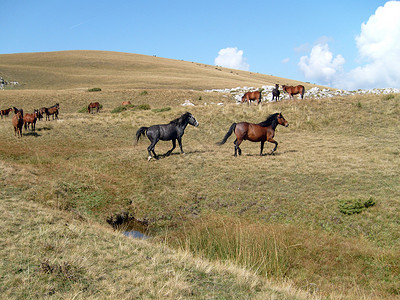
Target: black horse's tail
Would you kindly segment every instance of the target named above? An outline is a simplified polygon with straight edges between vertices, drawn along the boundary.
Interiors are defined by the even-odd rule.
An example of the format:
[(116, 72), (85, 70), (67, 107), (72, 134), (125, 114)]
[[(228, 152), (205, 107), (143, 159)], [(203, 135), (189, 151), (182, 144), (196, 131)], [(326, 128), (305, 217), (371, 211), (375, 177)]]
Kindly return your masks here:
[(223, 145), (234, 131), (236, 127), (236, 123), (233, 123), (230, 127), (224, 138), (219, 142), (218, 141), (217, 145)]
[(138, 142), (141, 135), (145, 135), (147, 133), (147, 129), (150, 127), (141, 127), (137, 130), (136, 135), (136, 143)]

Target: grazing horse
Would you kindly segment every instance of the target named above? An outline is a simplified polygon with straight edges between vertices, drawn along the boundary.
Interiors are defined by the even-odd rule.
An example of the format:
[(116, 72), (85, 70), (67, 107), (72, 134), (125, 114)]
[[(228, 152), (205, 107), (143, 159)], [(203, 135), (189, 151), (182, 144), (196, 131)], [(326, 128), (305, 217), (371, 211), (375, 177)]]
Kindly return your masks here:
[(88, 106), (88, 113), (94, 112), (93, 111), (95, 108), (97, 113), (98, 111), (99, 113), (100, 107), (100, 106), (99, 102), (93, 102), (95, 103), (90, 103)]
[(122, 104), (122, 106), (129, 105), (131, 105), (131, 102), (129, 101), (123, 101)]
[(216, 144), (220, 145), (224, 144), (233, 132), (234, 132), (236, 136), (236, 140), (234, 141), (235, 149), (234, 156), (237, 156), (237, 152), (241, 156), (241, 151), (240, 147), (239, 147), (243, 140), (248, 140), (254, 142), (261, 142), (261, 146), (260, 155), (263, 156), (263, 150), (265, 141), (276, 144), (271, 153), (272, 154), (276, 151), (278, 144), (273, 138), (275, 133), (275, 130), (278, 124), (288, 127), (289, 123), (285, 120), (281, 113), (276, 113), (270, 115), (265, 121), (257, 124), (247, 123), (248, 122), (233, 123), (226, 134), (222, 141)]
[(261, 102), (261, 92), (259, 91), (255, 91), (251, 92), (246, 92), (243, 96), (241, 100), (242, 103), (246, 101), (247, 101), (249, 105), (251, 101), (257, 100), (257, 104), (260, 104)]
[(59, 103), (56, 103), (56, 104), (48, 108), (45, 108), (46, 120), (46, 121), (49, 120), (50, 122), (50, 115), (53, 115), (53, 121), (55, 118), (58, 119), (59, 107)]
[(9, 109), (2, 110), (0, 111), (1, 117), (2, 118), (4, 117), (2, 116), (7, 116), (8, 118), (9, 112), (10, 112), (14, 109), (12, 108), (7, 108)]
[(48, 108), (45, 107), (43, 107), (39, 109), (39, 114), (38, 119), (41, 120), (46, 113), (46, 109)]
[(272, 96), (273, 94), (272, 101), (275, 99), (275, 101), (278, 101), (279, 99), (280, 93), (279, 88), (279, 84), (276, 84), (274, 89), (272, 91)]
[(14, 132), (15, 136), (22, 137), (22, 128), (24, 123), (23, 118), (23, 109), (19, 110), (15, 108), (14, 107), (14, 111), (15, 113), (12, 119), (12, 123), (14, 128)]
[(303, 99), (305, 91), (305, 89), (303, 85), (291, 86), (282, 85), (283, 92), (284, 91), (285, 91), (289, 94), (289, 98), (293, 98), (293, 95), (299, 94), (301, 95), (301, 99)]
[(158, 157), (154, 150), (155, 146), (159, 140), (165, 141), (172, 140), (172, 148), (164, 155), (169, 156), (176, 147), (176, 139), (178, 141), (182, 155), (184, 152), (182, 146), (182, 138), (185, 129), (188, 124), (192, 125), (196, 127), (199, 125), (198, 121), (194, 118), (192, 114), (187, 112), (180, 117), (174, 120), (172, 120), (169, 124), (155, 125), (148, 127), (142, 127), (137, 130), (136, 135), (136, 143), (137, 143), (141, 135), (146, 134), (151, 143), (149, 147), (147, 148), (148, 152), (148, 161), (150, 161), (152, 157), (151, 152), (157, 160)]
[(35, 125), (39, 115), (39, 111), (35, 109), (33, 114), (30, 114), (28, 113), (23, 116), (24, 126), (26, 131), (29, 127), (29, 124), (31, 124), (31, 128), (34, 132), (35, 130)]

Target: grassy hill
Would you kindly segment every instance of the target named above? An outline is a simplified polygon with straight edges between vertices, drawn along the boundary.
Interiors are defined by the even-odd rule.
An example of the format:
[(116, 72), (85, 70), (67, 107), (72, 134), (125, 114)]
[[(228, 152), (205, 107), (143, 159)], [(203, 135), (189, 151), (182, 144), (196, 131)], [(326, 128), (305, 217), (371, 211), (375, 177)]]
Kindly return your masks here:
[[(27, 87), (35, 79), (29, 77), (29, 68), (58, 70), (48, 64), (61, 65), (50, 52), (48, 60), (42, 53), (42, 63), (26, 60), (26, 71), (21, 64), (18, 73), (26, 75), (24, 88), (0, 91), (0, 108), (15, 106), (30, 112), (35, 108), (60, 103), (60, 120), (38, 121), (36, 133), (25, 129), (23, 138), (14, 138), (11, 117), (0, 119), (0, 183), (2, 199), (1, 256), (7, 263), (0, 273), (2, 293), (18, 299), (38, 289), (38, 294), (56, 297), (125, 297), (168, 298), (229, 298), (234, 294), (241, 298), (274, 298), (391, 299), (399, 296), (400, 264), (399, 186), (400, 138), (398, 133), (399, 95), (372, 95), (316, 100), (292, 100), (256, 105), (237, 105), (229, 94), (202, 92), (206, 88), (226, 88), (222, 84), (230, 76), (228, 71), (208, 70), (221, 76), (221, 86), (216, 86), (206, 77), (183, 86), (183, 78), (167, 78), (170, 73), (158, 75), (172, 83), (167, 87), (151, 80), (134, 88), (126, 82), (98, 84), (81, 80), (67, 87), (55, 80), (51, 86)], [(148, 139), (144, 138), (134, 145), (134, 134), (139, 127), (169, 122), (188, 110), (199, 120), (200, 127), (188, 127), (183, 138), (184, 156), (176, 150), (171, 156), (147, 162)], [(259, 156), (259, 144), (246, 141), (242, 144), (243, 156), (233, 158), (233, 136), (222, 147), (216, 146), (233, 122), (246, 121), (258, 123), (274, 112), (282, 112), (290, 127), (278, 127), (275, 138), (279, 143), (276, 155)], [(131, 240), (112, 230), (106, 221), (124, 214), (147, 222), (152, 239), (144, 241)], [(98, 101), (104, 106), (100, 113), (90, 115), (84, 110), (91, 101)], [(171, 148), (170, 142), (159, 142), (155, 152), (162, 154)], [(80, 71), (95, 79), (95, 72), (87, 65)], [(120, 109), (121, 101), (130, 100), (133, 106), (126, 110)], [(83, 62), (86, 52), (65, 52), (78, 55), (77, 61)], [(231, 86), (258, 85), (245, 80)], [(102, 92), (88, 92), (87, 87), (102, 87)], [(106, 74), (119, 73), (110, 63)], [(190, 100), (195, 106), (183, 107), (184, 100)], [(265, 154), (272, 150), (272, 145), (265, 145)], [(175, 61), (180, 66), (197, 64)], [(174, 61), (165, 60), (172, 69)], [(165, 61), (157, 58), (145, 57), (150, 60)], [(74, 60), (69, 58), (67, 70)], [(117, 282), (120, 290), (109, 282)], [(202, 77), (204, 72), (191, 75)]]
[(239, 86), (250, 86), (259, 87), (263, 85), (286, 84), (293, 84), (298, 82), (282, 78), (260, 74), (195, 63), (135, 54), (99, 51), (61, 51), (63, 52), (31, 53), (0, 55), (0, 75), (9, 80), (19, 82), (22, 88), (29, 89), (66, 89), (98, 87), (148, 89), (189, 89), (200, 90), (216, 88), (233, 88)]

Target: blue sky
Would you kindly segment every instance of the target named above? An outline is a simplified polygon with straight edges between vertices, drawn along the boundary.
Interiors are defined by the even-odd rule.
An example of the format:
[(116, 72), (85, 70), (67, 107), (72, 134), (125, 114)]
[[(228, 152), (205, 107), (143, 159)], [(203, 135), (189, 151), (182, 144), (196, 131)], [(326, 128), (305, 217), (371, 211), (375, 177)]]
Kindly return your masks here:
[(348, 89), (383, 87), (400, 87), (400, 1), (343, 0), (329, 1), (315, 0), (293, 1), (224, 1), (151, 1), (101, 1), (83, 0), (58, 1), (2, 0), (0, 6), (0, 54), (70, 50), (102, 50), (135, 53), (242, 69), (260, 73)]

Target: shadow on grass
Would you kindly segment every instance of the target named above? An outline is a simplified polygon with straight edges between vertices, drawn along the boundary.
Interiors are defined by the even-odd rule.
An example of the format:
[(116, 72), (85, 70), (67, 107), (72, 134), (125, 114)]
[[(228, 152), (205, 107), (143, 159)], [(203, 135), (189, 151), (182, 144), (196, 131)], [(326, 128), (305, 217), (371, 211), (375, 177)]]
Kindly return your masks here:
[(30, 136), (37, 137), (42, 136), (35, 132), (29, 132), (27, 133), (22, 134), (25, 136)]

